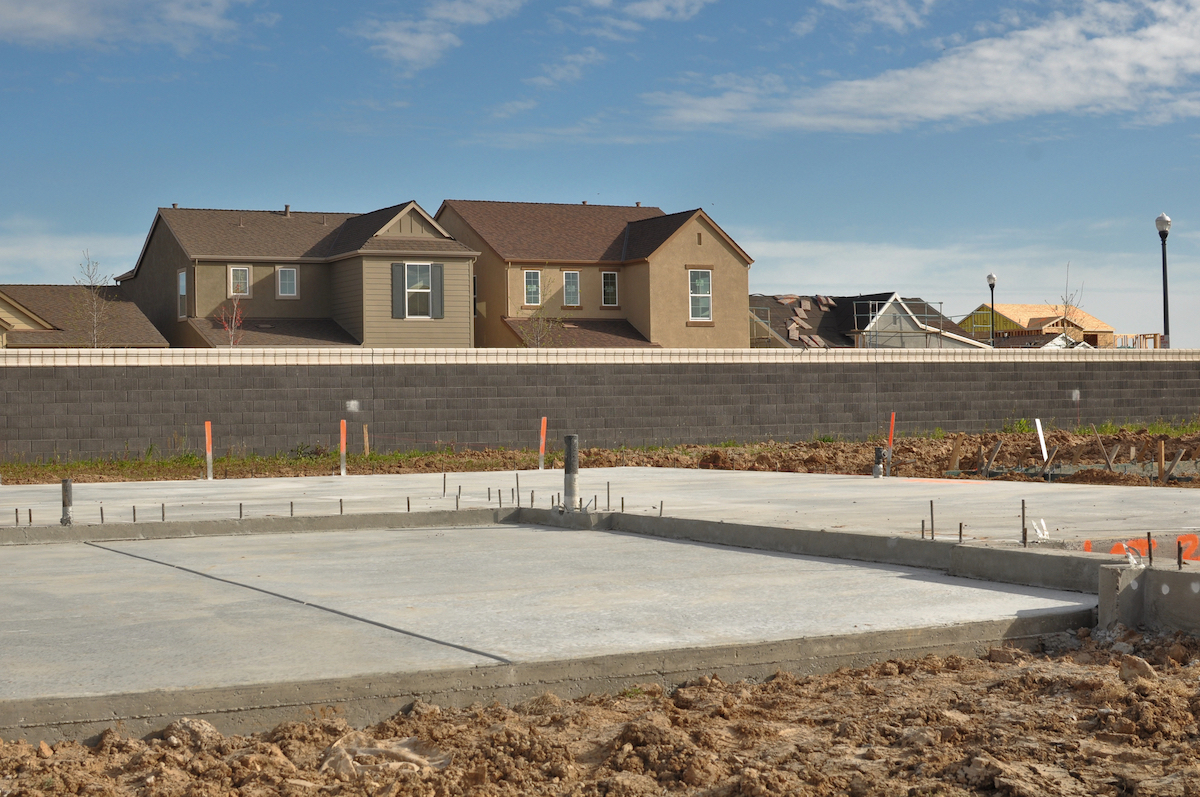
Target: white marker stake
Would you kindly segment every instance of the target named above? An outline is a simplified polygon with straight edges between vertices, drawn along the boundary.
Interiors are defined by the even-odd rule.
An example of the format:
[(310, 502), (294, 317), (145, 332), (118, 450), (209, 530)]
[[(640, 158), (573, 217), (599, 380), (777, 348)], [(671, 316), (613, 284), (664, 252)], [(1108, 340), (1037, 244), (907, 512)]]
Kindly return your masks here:
[(1047, 450), (1042, 427), (1040, 419), (1035, 419), (1035, 424), (1040, 444), (1043, 457), (1043, 462), (1045, 463), (1047, 459)]

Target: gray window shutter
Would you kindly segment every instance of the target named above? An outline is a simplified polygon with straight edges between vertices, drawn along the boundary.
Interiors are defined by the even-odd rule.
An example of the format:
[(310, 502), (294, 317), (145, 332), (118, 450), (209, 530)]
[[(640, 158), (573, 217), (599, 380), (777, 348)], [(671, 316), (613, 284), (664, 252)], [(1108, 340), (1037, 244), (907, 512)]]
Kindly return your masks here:
[(404, 319), (406, 315), (406, 270), (404, 264), (392, 264), (392, 319)]
[(444, 270), (443, 264), (431, 264), (431, 285), (430, 314), (432, 318), (437, 319), (444, 318), (444, 278), (443, 274)]

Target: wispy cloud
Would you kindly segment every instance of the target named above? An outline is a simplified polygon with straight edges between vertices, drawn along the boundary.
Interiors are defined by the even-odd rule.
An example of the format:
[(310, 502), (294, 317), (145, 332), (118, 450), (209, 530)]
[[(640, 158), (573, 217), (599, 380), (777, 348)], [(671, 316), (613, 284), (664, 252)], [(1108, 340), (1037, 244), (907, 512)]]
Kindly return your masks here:
[(717, 0), (638, 0), (623, 7), (624, 12), (632, 17), (650, 20), (687, 20), (699, 13), (703, 8)]
[(565, 55), (557, 62), (543, 66), (543, 75), (527, 79), (526, 82), (538, 86), (548, 87), (563, 83), (577, 81), (582, 78), (584, 67), (604, 61), (606, 57), (594, 47), (587, 47), (580, 52)]
[(507, 102), (500, 105), (493, 109), (492, 116), (494, 118), (501, 119), (508, 118), (532, 109), (538, 106), (538, 101), (530, 99), (528, 100), (519, 100)]
[(462, 41), (455, 32), (464, 25), (483, 25), (515, 14), (526, 0), (435, 0), (426, 6), (422, 17), (393, 20), (371, 20), (363, 22), (349, 32), (372, 42), (371, 50), (389, 60), (404, 64), (411, 72), (432, 66), (449, 50), (461, 45)]
[(230, 16), (236, 6), (250, 4), (251, 0), (0, 0), (0, 41), (29, 45), (56, 46), (90, 43), (109, 44), (123, 42), (169, 44), (181, 50), (192, 49), (202, 38), (219, 38), (231, 35), (239, 24)]
[(908, 0), (820, 0), (825, 5), (843, 11), (860, 14), (870, 22), (890, 28), (896, 32), (903, 33), (911, 29), (921, 27), (924, 23), (924, 18), (935, 4), (935, 0), (921, 0), (915, 3)]
[(14, 215), (0, 222), (0, 281), (7, 283), (34, 283), (69, 284), (77, 274), (83, 251), (88, 250), (92, 258), (99, 262), (103, 273), (117, 275), (134, 266), (144, 240), (143, 236), (125, 236), (106, 234), (56, 233), (46, 224), (38, 220)]
[(1055, 113), (1109, 114), (1139, 112), (1143, 121), (1156, 122), (1200, 115), (1200, 93), (1193, 84), (1200, 71), (1200, 3), (1196, 0), (1148, 0), (1121, 2), (1083, 0), (1077, 14), (1055, 16), (1026, 28), (949, 49), (937, 59), (910, 68), (893, 70), (866, 79), (834, 81), (816, 89), (790, 90), (774, 75), (718, 77), (709, 93), (663, 92), (644, 95), (646, 102), (662, 108), (660, 122), (670, 126), (736, 125), (761, 129), (791, 129), (869, 133), (902, 129), (926, 123), (980, 124)]

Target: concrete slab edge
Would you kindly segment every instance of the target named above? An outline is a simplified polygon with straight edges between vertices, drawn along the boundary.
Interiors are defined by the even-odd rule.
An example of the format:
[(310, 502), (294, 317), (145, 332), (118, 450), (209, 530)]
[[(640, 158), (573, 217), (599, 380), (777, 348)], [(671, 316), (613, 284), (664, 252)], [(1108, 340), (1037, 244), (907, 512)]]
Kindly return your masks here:
[(227, 735), (268, 731), (280, 722), (330, 716), (342, 716), (354, 727), (364, 727), (394, 715), (417, 699), (445, 706), (466, 706), (476, 702), (514, 704), (550, 692), (564, 698), (617, 691), (638, 684), (657, 683), (669, 689), (701, 675), (715, 674), (727, 681), (764, 679), (781, 670), (803, 675), (828, 672), (843, 666), (862, 667), (883, 660), (938, 655), (978, 655), (991, 647), (1004, 644), (1030, 648), (1044, 635), (1095, 625), (1095, 609), (1050, 612), (1007, 620), (727, 646), (634, 653), (561, 661), (523, 663), (440, 671), (387, 674), (318, 681), (70, 698), (0, 701), (0, 738), (55, 741), (66, 738), (90, 741), (110, 726), (129, 736), (149, 736), (181, 716), (204, 718)]
[(1111, 554), (1044, 548), (1004, 548), (975, 543), (959, 543), (955, 540), (926, 540), (830, 530), (793, 529), (702, 520), (613, 513), (560, 513), (556, 510), (520, 509), (514, 521), (569, 528), (612, 530), (658, 537), (760, 550), (935, 569), (954, 576), (1005, 583), (1098, 594), (1101, 567), (1125, 561), (1123, 557)]
[(499, 509), (474, 509), (414, 512), (390, 512), (337, 515), (177, 521), (46, 527), (12, 527), (0, 529), (0, 545), (15, 545), (162, 539), (196, 537), (377, 529), (392, 529), (488, 525), (510, 521), (518, 511), (514, 508)]

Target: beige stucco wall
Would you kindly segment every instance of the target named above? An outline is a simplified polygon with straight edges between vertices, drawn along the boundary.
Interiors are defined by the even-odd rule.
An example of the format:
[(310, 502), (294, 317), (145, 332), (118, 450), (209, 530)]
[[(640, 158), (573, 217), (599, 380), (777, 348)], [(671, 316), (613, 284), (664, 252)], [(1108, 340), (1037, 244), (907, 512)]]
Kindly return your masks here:
[(520, 340), (504, 322), (503, 318), (507, 310), (508, 296), (506, 278), (506, 264), (486, 242), (450, 208), (444, 208), (437, 217), (438, 223), (456, 240), (471, 249), (481, 253), (474, 263), (473, 272), (477, 277), (478, 295), (478, 312), (473, 321), (475, 347), (514, 347), (520, 345)]
[(188, 293), (189, 312), (193, 306), (195, 290), (190, 261), (182, 248), (164, 223), (157, 222), (148, 240), (141, 264), (136, 276), (121, 283), (122, 294), (133, 301), (172, 346), (189, 346), (194, 337), (186, 322), (177, 319), (177, 273), (179, 269), (188, 269), (189, 277)]
[[(537, 271), (541, 273), (542, 304), (546, 307), (546, 313), (554, 317), (611, 318), (626, 318), (625, 300), (628, 295), (625, 288), (624, 266), (566, 265), (537, 265), (514, 263), (507, 266), (507, 312), (510, 317), (528, 317), (537, 312), (537, 308), (524, 305), (525, 293), (525, 271)], [(564, 305), (564, 274), (567, 270), (580, 273), (580, 304), (577, 310)], [(605, 308), (602, 303), (602, 272), (614, 272), (618, 274), (618, 306)]]
[(276, 297), (276, 264), (248, 263), (233, 261), (214, 262), (202, 261), (196, 265), (193, 313), (196, 317), (215, 317), (223, 305), (229, 310), (228, 283), (228, 269), (230, 265), (251, 267), (251, 296), (240, 299), (240, 306), (246, 318), (325, 318), (331, 315), (331, 282), (329, 265), (308, 263), (280, 263), (279, 265), (297, 269), (297, 295), (296, 299)]
[[(710, 225), (698, 218), (688, 222), (649, 259), (650, 340), (666, 348), (749, 348), (749, 309), (748, 268), (740, 256)], [(689, 326), (690, 303), (688, 270), (693, 268), (712, 270), (712, 326)], [(696, 233), (701, 233), (701, 244), (696, 243)]]
[[(474, 336), (471, 303), (471, 258), (440, 258), (433, 261), (443, 263), (444, 289), (444, 319), (395, 319), (391, 318), (392, 276), (392, 265), (403, 260), (389, 259), (362, 258), (364, 324), (363, 345), (370, 347), (425, 347), (472, 348)], [(431, 262), (430, 258), (412, 258), (410, 262), (426, 263)]]

